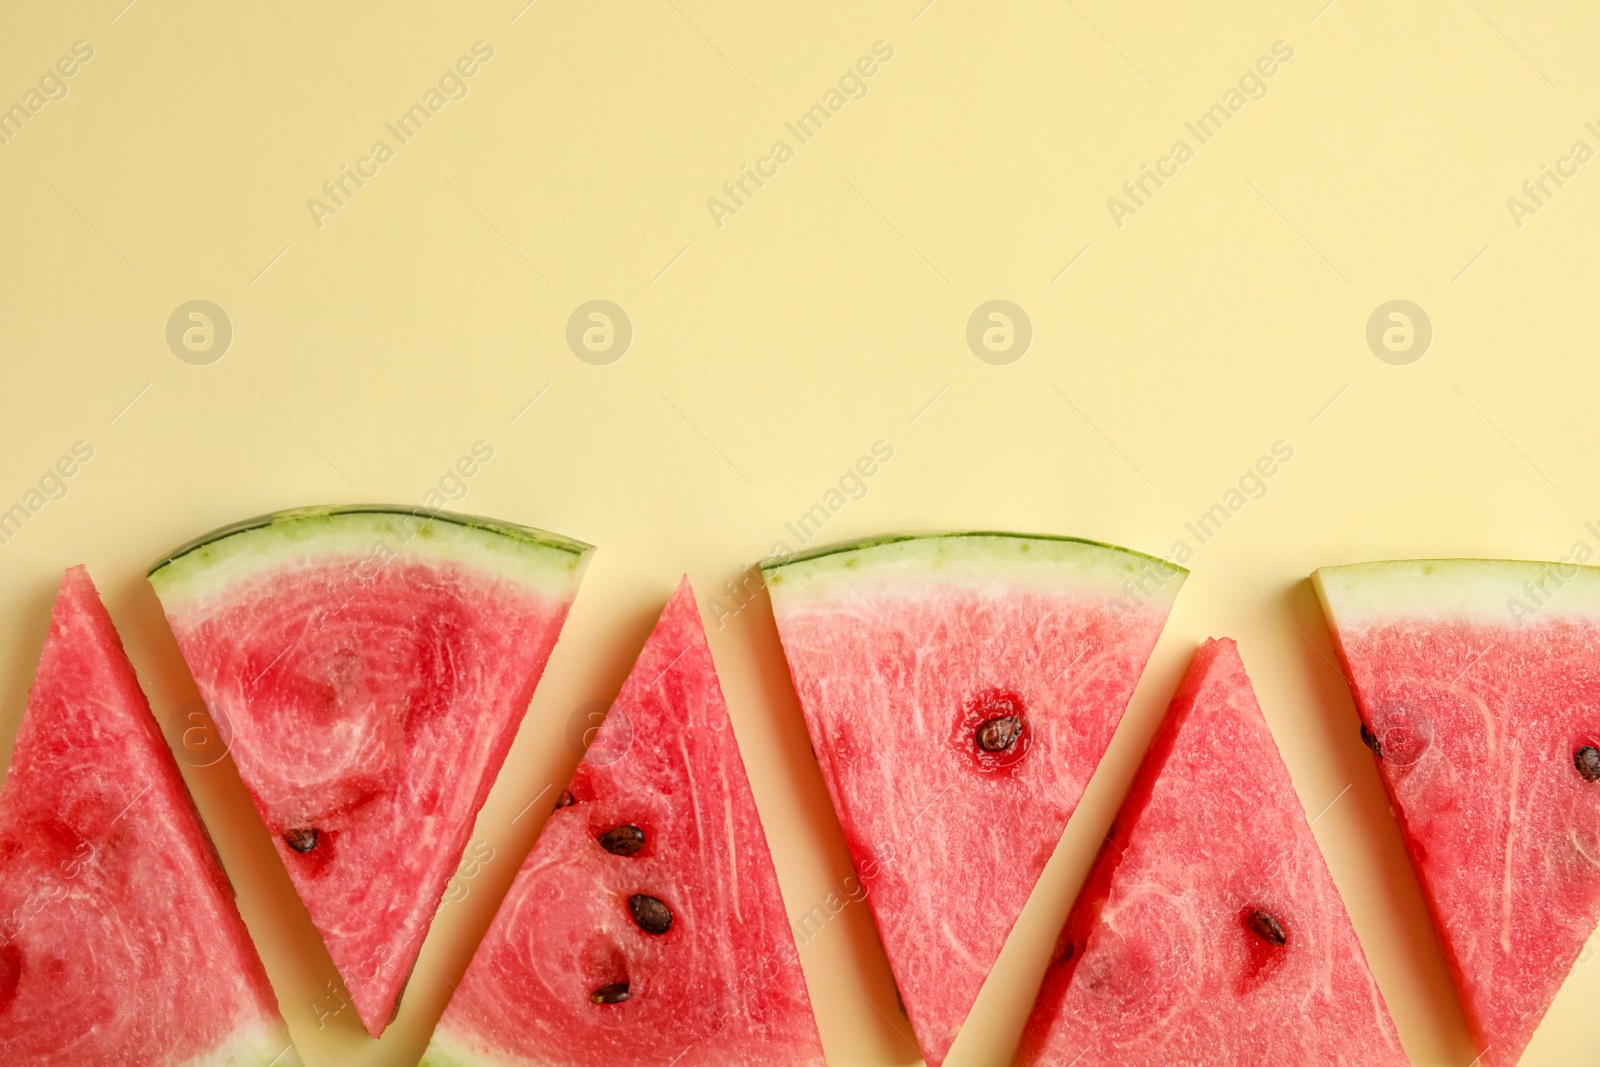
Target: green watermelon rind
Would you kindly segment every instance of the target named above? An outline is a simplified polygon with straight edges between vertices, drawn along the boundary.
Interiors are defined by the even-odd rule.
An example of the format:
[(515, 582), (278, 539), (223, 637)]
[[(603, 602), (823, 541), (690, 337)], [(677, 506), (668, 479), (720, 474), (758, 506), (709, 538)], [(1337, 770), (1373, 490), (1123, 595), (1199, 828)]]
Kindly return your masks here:
[(1379, 621), (1401, 618), (1444, 618), (1475, 617), (1517, 625), (1532, 615), (1542, 618), (1600, 615), (1600, 567), (1572, 563), (1478, 558), (1441, 558), (1379, 561), (1320, 568), (1310, 578), (1326, 615), (1344, 625), (1360, 625), (1363, 620)]
[[(148, 577), (167, 604), (196, 598), (229, 585), (236, 579), (259, 570), (274, 569), (293, 559), (346, 556), (357, 562), (383, 562), (382, 547), (392, 556), (418, 557), (476, 563), (524, 583), (563, 589), (570, 587), (586, 565), (594, 546), (560, 535), (499, 520), (416, 507), (347, 505), (297, 508), (262, 515), (216, 529), (166, 554), (149, 568)], [(413, 532), (401, 537), (400, 522)]]
[(903, 568), (927, 573), (962, 564), (998, 572), (1026, 564), (1029, 579), (1038, 580), (1041, 564), (1055, 564), (1075, 581), (1088, 581), (1121, 591), (1124, 580), (1148, 577), (1154, 569), (1166, 601), (1176, 594), (1175, 578), (1180, 582), (1190, 573), (1181, 566), (1161, 558), (1108, 543), (1068, 536), (980, 530), (879, 536), (824, 546), (792, 556), (768, 558), (759, 564), (769, 586), (797, 583), (814, 584), (843, 576), (870, 563), (872, 571)]

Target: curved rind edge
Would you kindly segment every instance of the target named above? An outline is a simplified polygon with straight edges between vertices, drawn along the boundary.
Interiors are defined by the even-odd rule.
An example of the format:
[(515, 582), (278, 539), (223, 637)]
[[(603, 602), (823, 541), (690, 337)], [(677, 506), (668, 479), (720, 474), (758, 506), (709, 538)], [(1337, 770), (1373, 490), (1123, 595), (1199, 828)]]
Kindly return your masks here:
[(1092, 550), (1126, 558), (1130, 562), (1140, 561), (1161, 569), (1164, 574), (1183, 580), (1190, 574), (1186, 568), (1165, 559), (1118, 545), (1082, 538), (1051, 534), (1035, 534), (1001, 531), (972, 530), (911, 534), (882, 535), (828, 545), (790, 556), (770, 557), (757, 563), (769, 585), (782, 583), (787, 568), (812, 564), (831, 557), (839, 557), (896, 544), (909, 544), (917, 542), (932, 544), (970, 538), (1006, 539), (1021, 542), (1049, 544), (1063, 550)]
[(148, 578), (166, 607), (207, 595), (276, 560), (308, 557), (324, 550), (380, 564), (414, 551), (438, 559), (476, 560), (478, 564), (524, 584), (575, 590), (593, 552), (593, 546), (563, 536), (498, 520), (419, 508), (364, 505), (302, 508), (278, 512), (222, 527), (167, 554), (148, 570)]
[(431, 509), (423, 506), (409, 507), (390, 505), (367, 504), (363, 505), (313, 505), (263, 514), (222, 526), (181, 545), (152, 564), (146, 571), (149, 576), (198, 549), (233, 536), (287, 523), (352, 514), (384, 514), (442, 521), (507, 537), (511, 539), (580, 556), (595, 549), (590, 544), (535, 528), (491, 518)]

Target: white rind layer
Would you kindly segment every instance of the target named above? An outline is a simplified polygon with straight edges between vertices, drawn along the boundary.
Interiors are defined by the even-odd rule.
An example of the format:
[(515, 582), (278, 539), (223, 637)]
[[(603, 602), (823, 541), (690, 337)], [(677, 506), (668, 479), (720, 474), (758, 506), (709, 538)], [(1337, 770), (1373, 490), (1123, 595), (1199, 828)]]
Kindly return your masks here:
[(549, 1064), (526, 1059), (504, 1060), (471, 1050), (463, 1043), (457, 1040), (441, 1026), (433, 1035), (418, 1067), (550, 1067)]
[(303, 1067), (303, 1063), (282, 1025), (263, 1022), (258, 1026), (238, 1031), (222, 1044), (197, 1057), (184, 1061), (175, 1067)]
[(1471, 559), (1381, 561), (1318, 569), (1311, 578), (1326, 615), (1340, 626), (1348, 627), (1399, 619), (1469, 619), (1515, 625), (1536, 620), (1600, 616), (1600, 567), (1532, 561)]
[(952, 582), (975, 585), (1015, 583), (1034, 587), (1050, 584), (1097, 590), (1112, 598), (1131, 598), (1130, 604), (1171, 603), (1188, 572), (1180, 566), (1161, 559), (1111, 545), (1076, 539), (1004, 533), (975, 532), (934, 534), (847, 544), (791, 560), (764, 560), (761, 566), (769, 587), (782, 590), (786, 598), (855, 595), (855, 586), (864, 580), (894, 582), (903, 596), (925, 581), (930, 594)]
[(354, 582), (393, 559), (463, 565), (517, 582), (558, 592), (574, 589), (593, 551), (593, 546), (536, 530), (425, 509), (404, 510), (310, 508), (276, 514), (232, 532), (222, 531), (178, 552), (152, 569), (149, 577), (167, 611), (201, 602), (260, 573), (277, 571), (303, 563), (348, 560)]

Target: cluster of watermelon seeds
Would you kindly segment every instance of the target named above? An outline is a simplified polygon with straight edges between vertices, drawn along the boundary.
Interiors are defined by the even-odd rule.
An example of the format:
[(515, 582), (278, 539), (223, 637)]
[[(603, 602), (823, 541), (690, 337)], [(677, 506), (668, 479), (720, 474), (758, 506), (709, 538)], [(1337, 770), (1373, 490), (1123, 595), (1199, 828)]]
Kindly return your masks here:
[[(672, 928), (674, 917), (670, 907), (657, 896), (640, 892), (628, 896), (628, 907), (635, 924), (646, 933), (655, 936), (665, 935)], [(597, 844), (610, 855), (627, 858), (637, 855), (647, 844), (647, 836), (643, 829), (633, 823), (621, 823), (596, 835)], [(589, 998), (593, 1005), (611, 1005), (626, 1002), (631, 996), (629, 981), (609, 982), (592, 991)], [(568, 789), (557, 802), (556, 810), (576, 804), (576, 799)]]

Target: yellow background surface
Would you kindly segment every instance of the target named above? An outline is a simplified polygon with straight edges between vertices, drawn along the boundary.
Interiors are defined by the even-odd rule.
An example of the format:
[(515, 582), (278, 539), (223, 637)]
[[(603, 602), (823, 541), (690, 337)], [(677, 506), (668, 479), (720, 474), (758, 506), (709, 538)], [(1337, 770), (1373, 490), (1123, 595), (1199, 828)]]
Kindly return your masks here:
[[(993, 5), (951, 0), (784, 6), (670, 0), (318, 5), (299, 0), (9, 3), (0, 15), (0, 106), (22, 101), (80, 40), (94, 52), (0, 148), (0, 509), (20, 501), (78, 440), (94, 457), (0, 549), (0, 759), (8, 759), (61, 568), (86, 561), (163, 718), (195, 696), (143, 570), (161, 552), (219, 524), (285, 506), (354, 500), (417, 504), (435, 486), (461, 494), (449, 506), (578, 536), (600, 548), (509, 761), (473, 834), (494, 856), (438, 916), (396, 1026), (374, 1045), (349, 1010), (319, 1023), (313, 1004), (337, 978), (228, 762), (186, 770), (305, 1058), (311, 1065), (413, 1063), (538, 825), (512, 817), (574, 766), (570, 723), (613, 695), (680, 573), (694, 580), (791, 916), (803, 916), (849, 873), (847, 855), (808, 745), (764, 596), (727, 618), (714, 602), (813, 505), (879, 440), (894, 457), (822, 527), (817, 542), (906, 529), (982, 528), (1071, 533), (1164, 554), (1186, 540), (1193, 573), (1113, 745), (948, 1062), (1004, 1063), (1065, 912), (1194, 646), (1207, 635), (1235, 636), (1309, 815), (1378, 980), (1415, 1063), (1467, 1065), (1474, 1052), (1306, 576), (1320, 565), (1418, 554), (1558, 558), (1600, 517), (1595, 478), (1597, 163), (1561, 162), (1600, 116), (1599, 15), (1579, 4), (1306, 2), (1131, 10), (1101, 1)], [(866, 907), (849, 905), (800, 953), (832, 1064), (916, 1063)], [(1600, 1035), (1600, 967), (1578, 967), (1537, 1034), (1525, 1064), (1589, 1064)], [(1014, 301), (1032, 324), (1031, 346), (1006, 366), (980, 360), (966, 340), (969, 316), (990, 299)], [(598, 366), (568, 348), (568, 317), (593, 298), (622, 307), (634, 334), (621, 360)], [(1420, 306), (1434, 334), (1420, 360), (1380, 360), (1366, 338), (1373, 310), (1395, 298)], [(233, 326), (228, 350), (174, 355), (167, 320), (193, 299), (214, 301)], [(1204, 545), (1187, 529), (1279, 441), (1294, 454)], [(481, 40), (493, 54), (405, 144), (386, 129)], [(1293, 51), (1237, 110), (1204, 144), (1187, 129), (1278, 43)], [(784, 126), (821, 101), (878, 41), (893, 51), (804, 144)], [(736, 205), (721, 190), (781, 140), (789, 158)], [(1121, 190), (1183, 139), (1193, 155), (1133, 202)], [(1572, 174), (1521, 213), (1507, 205), (1548, 163)], [(358, 164), (377, 171), (334, 204), (321, 188)], [(458, 484), (446, 474), (480, 440), (494, 459)], [(381, 138), (393, 158), (361, 164)]]

